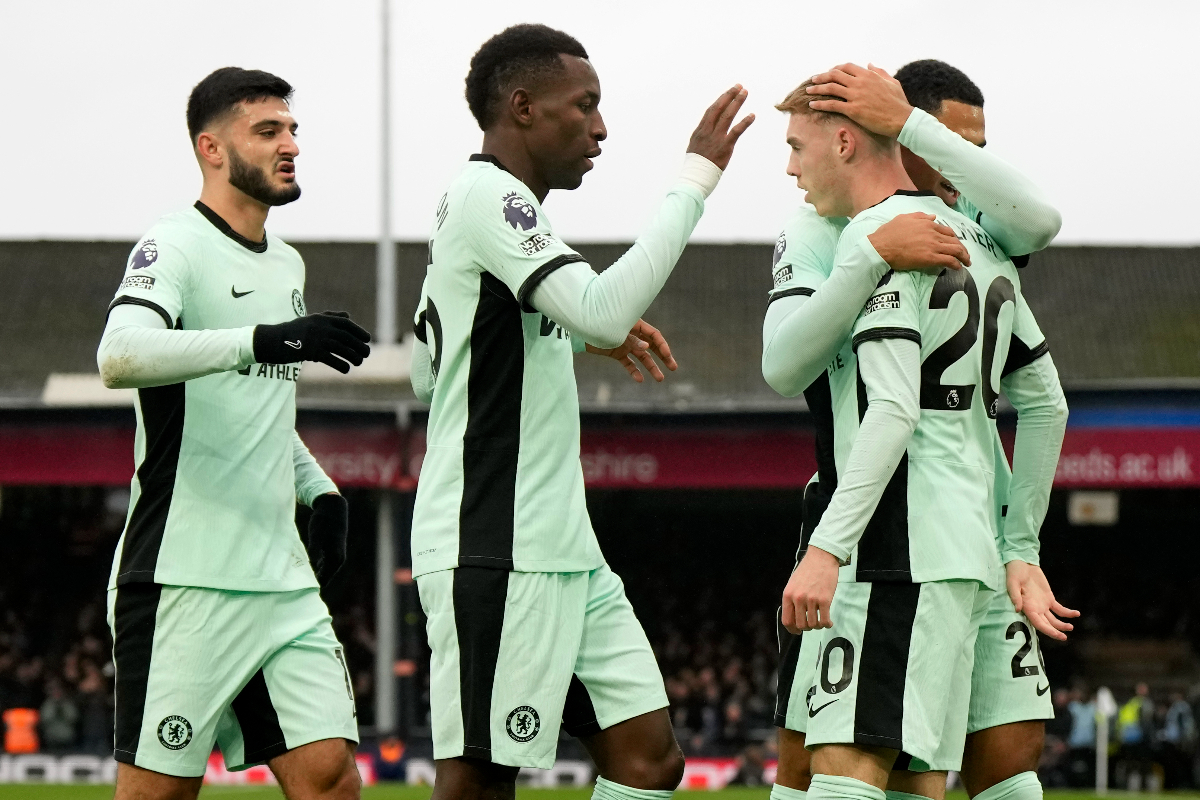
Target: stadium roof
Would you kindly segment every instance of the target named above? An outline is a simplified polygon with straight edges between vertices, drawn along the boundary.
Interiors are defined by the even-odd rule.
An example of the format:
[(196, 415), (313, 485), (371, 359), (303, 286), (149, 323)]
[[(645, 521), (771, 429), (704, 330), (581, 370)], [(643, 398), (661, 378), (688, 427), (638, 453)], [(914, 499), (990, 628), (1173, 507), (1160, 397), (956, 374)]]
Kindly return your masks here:
[[(1200, 248), (1054, 247), (1038, 255), (1022, 273), (1024, 291), (1048, 340), (1067, 387), (1135, 388), (1200, 385)], [(740, 244), (690, 245), (666, 288), (646, 315), (669, 339), (681, 368), (662, 385), (632, 383), (621, 368), (605, 359), (581, 357), (576, 360), (581, 406), (592, 411), (689, 412), (803, 409), (803, 399), (787, 400), (776, 395), (760, 378), (761, 327), (769, 283), (770, 245)], [(95, 353), (106, 311), (132, 243), (43, 241), (0, 242), (0, 281), (7, 291), (6, 313), (0, 316), (0, 404), (40, 405), (44, 398), (86, 398), (87, 390), (63, 375), (96, 374)], [(302, 243), (297, 245), (308, 265), (306, 299), (309, 309), (345, 309), (370, 328), (374, 321), (374, 243)], [(380, 407), (415, 402), (406, 380), (382, 378), (366, 383), (300, 381), (301, 404), (319, 407)], [(408, 330), (407, 316), (416, 303), (426, 263), (424, 242), (397, 245), (399, 330)], [(585, 245), (578, 248), (597, 269), (610, 264), (624, 252), (626, 245)]]

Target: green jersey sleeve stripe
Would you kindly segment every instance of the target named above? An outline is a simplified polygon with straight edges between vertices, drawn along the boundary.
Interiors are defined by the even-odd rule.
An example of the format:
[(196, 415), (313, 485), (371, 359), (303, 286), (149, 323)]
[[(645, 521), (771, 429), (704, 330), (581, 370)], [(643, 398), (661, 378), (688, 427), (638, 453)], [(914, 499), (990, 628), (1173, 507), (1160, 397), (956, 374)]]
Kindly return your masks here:
[(768, 302), (768, 306), (777, 300), (791, 296), (813, 296), (814, 290), (808, 287), (794, 287), (771, 293)]
[(114, 299), (110, 304), (107, 310), (107, 314), (111, 314), (112, 310), (118, 306), (125, 304), (142, 306), (150, 309), (158, 313), (163, 319), (168, 329), (173, 329), (176, 325), (166, 310), (159, 305), (149, 300), (141, 298), (123, 295)]
[(854, 336), (852, 342), (852, 347), (855, 354), (861, 344), (867, 341), (887, 339), (908, 339), (920, 345), (922, 340), (919, 332), (915, 329), (896, 327), (887, 327), (883, 328), (874, 328), (862, 331)]
[(518, 290), (517, 299), (523, 311), (530, 313), (537, 311), (528, 304), (528, 300), (537, 287), (549, 274), (570, 263), (584, 262), (585, 260), (582, 256), (574, 253), (568, 253), (557, 256), (538, 268), (524, 280)]
[(414, 334), (418, 340), (424, 344), (428, 344), (427, 338), (426, 327), (427, 315), (426, 311), (421, 311), (413, 327)]
[(1044, 340), (1039, 344), (1031, 348), (1021, 341), (1017, 335), (1011, 336), (1009, 352), (1002, 371), (1002, 378), (1030, 364), (1039, 358), (1049, 353), (1048, 341)]

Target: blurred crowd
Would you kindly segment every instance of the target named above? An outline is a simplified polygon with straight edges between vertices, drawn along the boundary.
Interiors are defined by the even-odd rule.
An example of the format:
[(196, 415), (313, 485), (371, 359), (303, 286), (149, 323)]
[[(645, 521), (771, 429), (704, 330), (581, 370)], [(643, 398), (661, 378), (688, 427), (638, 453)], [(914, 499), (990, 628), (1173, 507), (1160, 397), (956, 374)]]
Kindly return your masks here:
[[(1109, 717), (1107, 731), (1110, 786), (1134, 791), (1191, 788), (1200, 787), (1200, 758), (1196, 720), (1200, 709), (1200, 685), (1186, 694), (1182, 691), (1152, 692), (1147, 683), (1138, 683), (1129, 697), (1117, 699), (1116, 713)], [(1102, 700), (1080, 685), (1070, 689), (1057, 689), (1053, 695), (1055, 718), (1047, 723), (1045, 748), (1039, 772), (1046, 787), (1091, 787), (1095, 785), (1098, 735), (1104, 722)]]

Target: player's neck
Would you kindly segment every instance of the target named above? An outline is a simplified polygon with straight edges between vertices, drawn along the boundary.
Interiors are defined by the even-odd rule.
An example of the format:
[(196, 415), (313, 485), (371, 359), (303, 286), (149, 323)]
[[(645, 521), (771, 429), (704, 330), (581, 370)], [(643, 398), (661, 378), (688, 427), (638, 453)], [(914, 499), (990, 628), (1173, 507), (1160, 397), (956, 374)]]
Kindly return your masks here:
[(852, 217), (881, 202), (901, 190), (915, 190), (915, 186), (905, 171), (899, 158), (874, 160), (860, 165), (858, 172), (849, 188), (849, 198), (852, 208)]
[(504, 168), (525, 184), (535, 195), (539, 203), (543, 203), (549, 191), (549, 186), (539, 176), (533, 159), (519, 137), (502, 128), (485, 131), (481, 153), (493, 156), (503, 164)]
[(218, 215), (238, 234), (253, 242), (262, 242), (265, 237), (265, 224), (269, 210), (268, 206), (250, 197), (225, 181), (206, 181), (202, 189), (200, 201)]

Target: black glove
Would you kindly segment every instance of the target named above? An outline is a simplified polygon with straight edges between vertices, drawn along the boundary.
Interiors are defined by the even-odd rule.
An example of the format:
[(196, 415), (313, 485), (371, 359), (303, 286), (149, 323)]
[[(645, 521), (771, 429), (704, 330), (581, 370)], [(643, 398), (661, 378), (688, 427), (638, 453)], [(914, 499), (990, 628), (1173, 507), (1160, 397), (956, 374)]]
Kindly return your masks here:
[(266, 364), (286, 364), (298, 361), (317, 361), (326, 364), (343, 373), (349, 373), (350, 365), (359, 366), (370, 353), (370, 334), (351, 320), (348, 313), (326, 311), (279, 324), (255, 326), (253, 337), (253, 347), (256, 362)]
[(348, 517), (348, 504), (345, 498), (339, 494), (322, 494), (313, 501), (307, 533), (303, 540), (312, 567), (319, 584), (323, 588), (345, 562), (347, 551)]

